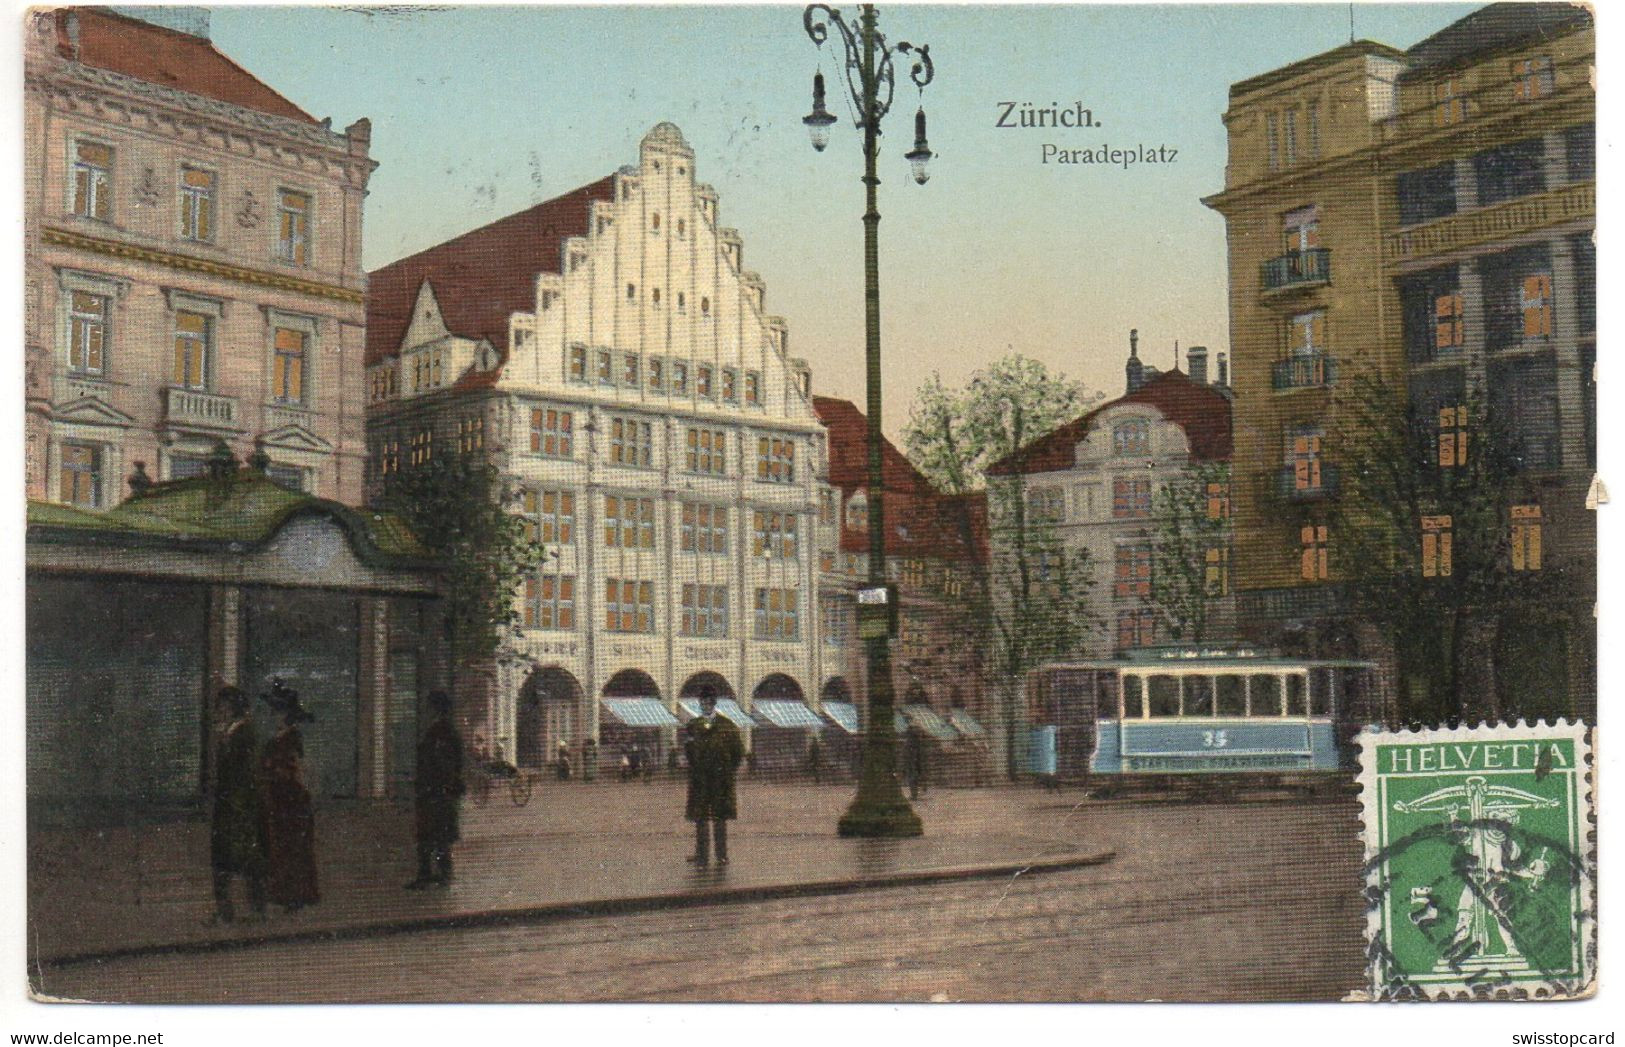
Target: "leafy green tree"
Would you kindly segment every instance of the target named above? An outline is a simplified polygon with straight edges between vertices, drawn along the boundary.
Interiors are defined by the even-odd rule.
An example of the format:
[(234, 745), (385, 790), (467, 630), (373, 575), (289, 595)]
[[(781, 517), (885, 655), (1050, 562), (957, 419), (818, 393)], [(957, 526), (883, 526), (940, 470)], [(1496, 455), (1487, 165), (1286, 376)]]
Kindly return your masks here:
[(1044, 662), (1078, 652), (1088, 631), (1099, 626), (1088, 607), (1089, 569), (1086, 551), (1065, 548), (1049, 504), (1033, 497), (1024, 473), (988, 471), (996, 463), (1079, 415), (1100, 398), (1078, 382), (1050, 372), (1039, 362), (1014, 353), (975, 373), (964, 388), (948, 389), (936, 373), (919, 388), (903, 438), (911, 460), (938, 489), (953, 495), (986, 494), (986, 524), (992, 547), (989, 557), (981, 557), (977, 522), (966, 503), (954, 523), (971, 569), (971, 589), (962, 605), (965, 626), (987, 653), (986, 667), (1001, 694), (1006, 730), (1006, 769), (1013, 777), (1018, 770), (1015, 738), (1017, 698), (1026, 673)]
[(1456, 417), (1443, 421), (1437, 408), (1415, 404), (1403, 389), (1370, 374), (1357, 378), (1339, 409), (1340, 422), (1329, 438), (1329, 451), (1345, 465), (1343, 489), (1331, 513), (1333, 555), (1353, 613), (1376, 627), (1393, 644), (1401, 680), (1401, 716), (1431, 724), (1457, 717), (1507, 717), (1537, 710), (1510, 707), (1496, 693), (1494, 655), (1498, 637), (1509, 630), (1569, 629), (1582, 587), (1572, 568), (1534, 551), (1528, 530), (1515, 534), (1512, 506), (1532, 503), (1523, 469), (1524, 445), (1480, 397), (1468, 396)]
[(444, 562), (447, 580), (446, 599), (447, 620), (452, 633), (454, 656), (461, 665), (493, 655), (506, 629), (519, 625), (514, 596), (522, 583), (538, 566), (544, 550), (532, 538), (524, 519), (512, 510), (514, 500), (496, 466), (479, 455), (442, 453), (419, 465), (401, 470), (387, 479), (380, 506), (395, 512), (408, 522), (421, 543)]
[(1214, 616), (1224, 595), (1222, 583), (1210, 577), (1208, 555), (1214, 549), (1228, 553), (1229, 539), (1227, 513), (1214, 513), (1209, 503), (1209, 486), (1217, 484), (1228, 490), (1229, 470), (1225, 464), (1200, 462), (1192, 464), (1158, 493), (1153, 512), (1158, 524), (1158, 538), (1153, 548), (1152, 598), (1162, 612), (1173, 639), (1200, 645), (1210, 639)]

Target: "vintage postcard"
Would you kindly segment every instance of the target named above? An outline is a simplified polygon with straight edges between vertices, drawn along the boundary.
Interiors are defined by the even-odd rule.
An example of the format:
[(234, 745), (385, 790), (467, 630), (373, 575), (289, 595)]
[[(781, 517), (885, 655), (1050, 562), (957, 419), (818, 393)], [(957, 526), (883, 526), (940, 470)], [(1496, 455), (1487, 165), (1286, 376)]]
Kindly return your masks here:
[(21, 455), (26, 467), (25, 664), (16, 730), (26, 757), (26, 911), (16, 949), (34, 1015), (80, 1014), (50, 1003), (1020, 1002), (1585, 999), (1597, 993), (1597, 361), (1595, 13), (1578, 3), (336, 7), (75, 6), (15, 8), (22, 83)]

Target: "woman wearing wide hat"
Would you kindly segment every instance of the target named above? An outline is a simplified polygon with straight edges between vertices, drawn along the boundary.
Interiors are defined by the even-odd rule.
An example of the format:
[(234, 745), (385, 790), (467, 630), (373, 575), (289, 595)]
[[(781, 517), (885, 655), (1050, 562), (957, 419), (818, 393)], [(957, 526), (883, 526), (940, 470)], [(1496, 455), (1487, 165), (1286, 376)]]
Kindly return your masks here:
[(270, 692), (260, 698), (281, 715), (284, 724), (266, 747), (263, 761), (266, 774), (268, 870), (267, 894), (270, 901), (283, 906), (290, 912), (319, 901), (314, 850), (314, 820), (312, 799), (303, 779), (304, 746), (300, 724), (314, 722), (315, 717), (301, 705), (298, 694), (274, 678)]

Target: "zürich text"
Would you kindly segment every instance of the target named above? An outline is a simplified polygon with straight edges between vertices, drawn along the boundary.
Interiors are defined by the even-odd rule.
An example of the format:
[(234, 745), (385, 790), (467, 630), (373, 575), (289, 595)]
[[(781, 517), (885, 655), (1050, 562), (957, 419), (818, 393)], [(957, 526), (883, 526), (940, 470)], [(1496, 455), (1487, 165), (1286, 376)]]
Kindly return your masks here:
[(1101, 126), (1095, 120), (1091, 109), (1085, 107), (1081, 101), (1064, 107), (1058, 102), (1045, 106), (1038, 106), (1030, 102), (1001, 101), (996, 104), (1000, 112), (994, 126), (998, 128), (1014, 129), (1025, 128), (1091, 128)]

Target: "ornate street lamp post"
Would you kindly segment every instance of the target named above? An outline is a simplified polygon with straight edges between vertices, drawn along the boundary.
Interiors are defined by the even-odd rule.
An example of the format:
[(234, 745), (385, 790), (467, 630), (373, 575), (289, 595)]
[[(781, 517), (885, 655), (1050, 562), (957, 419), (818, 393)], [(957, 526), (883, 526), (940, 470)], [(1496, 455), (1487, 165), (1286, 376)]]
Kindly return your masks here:
[[(860, 17), (848, 23), (838, 10), (819, 2), (806, 8), (803, 21), (810, 39), (821, 48), (834, 26), (844, 47), (844, 73), (863, 140), (867, 208), (864, 215), (867, 394), (867, 485), (869, 588), (860, 598), (885, 600), (883, 611), (895, 616), (895, 591), (887, 588), (883, 494), (881, 415), (882, 411), (877, 232), (878, 223), (876, 162), (881, 121), (890, 109), (894, 88), (894, 53), (912, 61), (910, 77), (921, 91), (934, 77), (928, 47), (901, 42), (890, 46), (877, 28), (874, 5), (863, 4)], [(860, 630), (866, 650), (868, 677), (868, 719), (863, 740), (861, 777), (857, 794), (838, 825), (840, 835), (866, 837), (920, 836), (923, 826), (901, 791), (895, 772), (894, 690), (888, 636), (884, 630), (863, 627), (864, 604), (860, 603)], [(814, 74), (814, 109), (805, 119), (815, 150), (824, 150), (835, 118), (825, 107), (823, 75)], [(906, 155), (918, 184), (927, 181), (926, 163), (932, 156), (926, 140), (924, 109), (917, 111), (915, 148)]]

